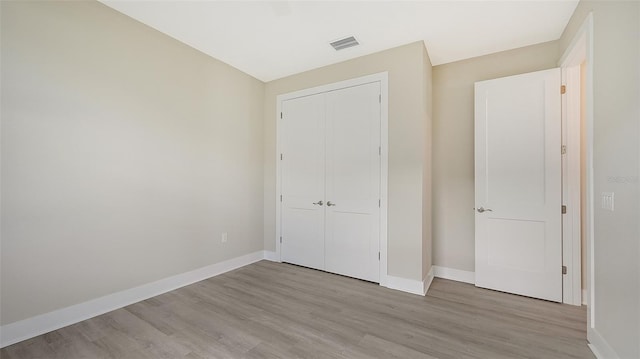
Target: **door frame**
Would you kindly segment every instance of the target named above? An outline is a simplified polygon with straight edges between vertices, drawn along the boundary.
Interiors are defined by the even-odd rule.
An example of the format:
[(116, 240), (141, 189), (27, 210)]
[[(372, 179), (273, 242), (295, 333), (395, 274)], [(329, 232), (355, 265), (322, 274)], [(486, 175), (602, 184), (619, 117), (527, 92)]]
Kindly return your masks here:
[(581, 81), (579, 72), (581, 63), (586, 62), (585, 77), (585, 102), (586, 160), (586, 213), (584, 217), (586, 224), (586, 258), (587, 294), (585, 300), (588, 305), (588, 333), (594, 328), (594, 231), (593, 222), (594, 206), (593, 171), (593, 14), (590, 12), (560, 59), (558, 63), (562, 71), (562, 82), (568, 90), (562, 100), (563, 144), (567, 146), (567, 150), (563, 180), (563, 204), (567, 205), (567, 213), (563, 217), (563, 264), (569, 269), (563, 280), (563, 302), (575, 305), (583, 305), (581, 282), (580, 186), (580, 91)]
[(276, 248), (276, 259), (281, 263), (281, 242), (282, 236), (281, 196), (282, 192), (281, 181), (282, 169), (281, 162), (282, 146), (281, 142), (282, 136), (280, 122), (282, 114), (282, 102), (291, 99), (323, 93), (371, 83), (379, 82), (381, 94), (380, 103), (381, 128), (380, 137), (381, 150), (380, 183), (380, 240), (379, 284), (386, 287), (388, 280), (387, 274), (388, 222), (388, 71), (373, 74), (351, 79), (278, 95), (276, 99), (276, 151), (275, 155), (276, 167), (276, 234), (275, 238)]
[(566, 206), (566, 212), (562, 217), (562, 242), (563, 266), (567, 266), (567, 272), (563, 276), (563, 304), (582, 305), (582, 297), (581, 286), (582, 282), (581, 257), (581, 135), (581, 110), (580, 106), (581, 96), (580, 86), (581, 66), (579, 64), (574, 66), (566, 66), (561, 68), (562, 85), (567, 89), (562, 98), (562, 204)]

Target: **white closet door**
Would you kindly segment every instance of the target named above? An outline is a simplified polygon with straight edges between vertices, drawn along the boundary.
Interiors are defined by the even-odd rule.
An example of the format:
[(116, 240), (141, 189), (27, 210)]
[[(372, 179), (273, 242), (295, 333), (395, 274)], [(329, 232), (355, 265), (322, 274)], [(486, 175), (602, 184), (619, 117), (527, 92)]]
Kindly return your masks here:
[(282, 106), (283, 118), (281, 124), (283, 128), (281, 142), (284, 154), (282, 164), (282, 201), (281, 205), (282, 235), (281, 257), (282, 261), (318, 269), (324, 269), (325, 248), (324, 239), (324, 197), (325, 155), (324, 151), (325, 141), (324, 131), (325, 121), (325, 98), (324, 94), (310, 96), (283, 101)]
[(379, 232), (380, 210), (379, 206), (380, 186), (380, 157), (379, 153), (380, 139), (380, 84), (376, 82), (329, 92), (326, 96), (326, 190), (325, 265), (327, 271), (371, 281), (379, 282)]
[(475, 83), (475, 133), (476, 265), (476, 286), (484, 287), (554, 301), (562, 301), (561, 171), (560, 69), (542, 71)]

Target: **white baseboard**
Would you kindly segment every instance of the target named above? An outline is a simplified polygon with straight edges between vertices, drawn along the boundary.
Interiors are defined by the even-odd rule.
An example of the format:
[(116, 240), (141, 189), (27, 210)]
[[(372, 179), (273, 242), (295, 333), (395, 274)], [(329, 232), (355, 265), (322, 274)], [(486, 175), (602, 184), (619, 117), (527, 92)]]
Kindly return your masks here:
[[(421, 281), (412, 280), (388, 275), (380, 278), (380, 286), (392, 289), (420, 295), (425, 295), (434, 278), (433, 273), (433, 266), (425, 278)], [(277, 253), (272, 251), (268, 251), (264, 250), (264, 259), (267, 260), (277, 262), (281, 262), (281, 260), (277, 258)]]
[(267, 258), (267, 251), (258, 251), (252, 253), (177, 275), (140, 286), (111, 294), (85, 302), (12, 323), (0, 327), (0, 348), (88, 319), (126, 306), (179, 288), (247, 265)]
[(432, 283), (434, 278), (434, 271), (433, 266), (432, 266), (427, 274), (425, 278), (423, 278), (423, 295), (427, 295), (426, 294)]
[(475, 272), (462, 270), (451, 268), (439, 266), (433, 266), (433, 272), (435, 277), (451, 280), (463, 282), (473, 284), (475, 284)]
[(277, 257), (277, 253), (273, 251), (266, 251), (265, 249), (263, 258), (266, 260), (272, 261), (275, 262), (281, 262)]
[(621, 359), (604, 338), (599, 334), (596, 329), (588, 328), (588, 335), (589, 347), (597, 359)]
[(419, 295), (423, 295), (425, 294), (424, 290), (425, 286), (423, 281), (409, 279), (387, 275), (386, 281), (384, 286), (388, 288), (401, 291)]

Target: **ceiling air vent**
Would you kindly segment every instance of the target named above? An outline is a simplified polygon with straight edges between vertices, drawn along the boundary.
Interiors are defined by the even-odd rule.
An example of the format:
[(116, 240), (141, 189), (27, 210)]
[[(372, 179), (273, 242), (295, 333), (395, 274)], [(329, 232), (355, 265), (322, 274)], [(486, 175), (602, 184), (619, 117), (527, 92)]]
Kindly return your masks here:
[(345, 38), (331, 42), (330, 44), (336, 51), (355, 46), (359, 45), (359, 42), (352, 36)]

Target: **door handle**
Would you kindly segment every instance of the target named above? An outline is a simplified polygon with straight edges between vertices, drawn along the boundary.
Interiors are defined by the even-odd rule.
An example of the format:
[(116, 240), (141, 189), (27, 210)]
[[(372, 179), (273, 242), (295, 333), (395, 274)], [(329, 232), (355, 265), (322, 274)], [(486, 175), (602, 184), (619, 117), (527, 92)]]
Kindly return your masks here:
[(323, 201), (321, 200), (312, 204), (314, 205), (318, 205), (322, 206), (323, 205)]
[(335, 204), (330, 201), (328, 201), (327, 204), (327, 206), (336, 206), (336, 204)]
[(486, 209), (482, 207), (481, 207), (476, 210), (480, 213), (482, 213), (486, 211), (492, 211), (492, 209), (488, 209), (488, 208)]

